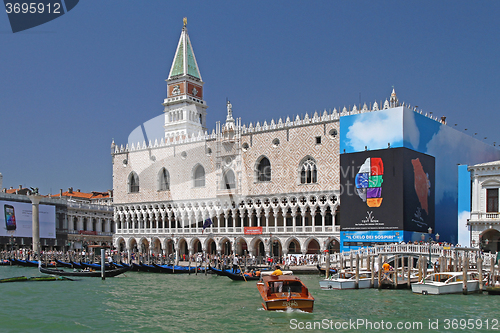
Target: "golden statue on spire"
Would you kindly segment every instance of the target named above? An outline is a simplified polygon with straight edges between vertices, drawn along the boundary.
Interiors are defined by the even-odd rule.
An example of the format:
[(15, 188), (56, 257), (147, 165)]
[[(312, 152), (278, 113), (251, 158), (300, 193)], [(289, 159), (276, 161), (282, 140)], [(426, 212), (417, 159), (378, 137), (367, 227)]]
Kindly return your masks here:
[(184, 17), (183, 20), (183, 26), (186, 27), (187, 23), (187, 17)]

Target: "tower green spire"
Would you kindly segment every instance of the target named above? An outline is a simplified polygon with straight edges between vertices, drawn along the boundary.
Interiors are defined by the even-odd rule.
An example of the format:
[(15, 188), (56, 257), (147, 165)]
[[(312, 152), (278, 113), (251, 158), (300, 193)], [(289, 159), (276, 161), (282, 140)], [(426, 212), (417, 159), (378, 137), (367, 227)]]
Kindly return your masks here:
[(179, 41), (172, 65), (169, 75), (168, 80), (179, 77), (179, 76), (188, 75), (198, 79), (202, 80), (190, 40), (186, 26), (187, 24), (187, 19), (185, 18), (183, 19), (184, 24)]

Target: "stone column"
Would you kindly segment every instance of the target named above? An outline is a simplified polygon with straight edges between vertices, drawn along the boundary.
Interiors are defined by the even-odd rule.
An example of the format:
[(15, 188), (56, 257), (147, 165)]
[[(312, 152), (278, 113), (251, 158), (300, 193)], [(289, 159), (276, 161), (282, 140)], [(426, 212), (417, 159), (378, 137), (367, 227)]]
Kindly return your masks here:
[(306, 224), (305, 220), (307, 212), (306, 209), (302, 209), (301, 212), (301, 218), (302, 232), (306, 232)]
[[(270, 213), (269, 209), (267, 209), (263, 212), (265, 213), (265, 217), (266, 223), (265, 221), (266, 226), (265, 231), (267, 233), (269, 229), (269, 217)], [(276, 226), (276, 222), (274, 228), (275, 228), (275, 232), (277, 231)]]
[(40, 200), (44, 197), (38, 194), (28, 195), (32, 203), (32, 248), (35, 253), (39, 253), (40, 249), (40, 243), (39, 220), (39, 206)]
[[(273, 208), (274, 224), (276, 228), (278, 225), (278, 218), (279, 210), (278, 208), (276, 212)], [(286, 216), (283, 220), (283, 229), (285, 233), (286, 231)]]
[(326, 226), (326, 209), (321, 208), (323, 209), (321, 209), (322, 223), (322, 232), (325, 232)]

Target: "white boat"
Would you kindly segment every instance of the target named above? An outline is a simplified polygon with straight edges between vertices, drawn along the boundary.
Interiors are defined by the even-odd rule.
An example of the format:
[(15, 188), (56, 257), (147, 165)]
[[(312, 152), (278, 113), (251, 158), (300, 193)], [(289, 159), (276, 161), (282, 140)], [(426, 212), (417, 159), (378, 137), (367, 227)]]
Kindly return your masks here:
[[(356, 283), (356, 276), (355, 272), (347, 271), (349, 272), (341, 272), (337, 274), (333, 275), (327, 279), (324, 279), (319, 282), (320, 288), (325, 290), (332, 289), (338, 290), (343, 289), (355, 289)], [(363, 289), (370, 288), (371, 278), (371, 272), (367, 271), (359, 271), (359, 279), (358, 288)], [(377, 287), (377, 277), (374, 280), (374, 286)]]
[[(414, 293), (423, 294), (442, 294), (463, 293), (463, 272), (443, 272), (439, 273), (430, 273), (423, 281), (411, 284), (413, 294)], [(475, 292), (479, 291), (479, 281), (477, 272), (467, 272), (467, 292)]]

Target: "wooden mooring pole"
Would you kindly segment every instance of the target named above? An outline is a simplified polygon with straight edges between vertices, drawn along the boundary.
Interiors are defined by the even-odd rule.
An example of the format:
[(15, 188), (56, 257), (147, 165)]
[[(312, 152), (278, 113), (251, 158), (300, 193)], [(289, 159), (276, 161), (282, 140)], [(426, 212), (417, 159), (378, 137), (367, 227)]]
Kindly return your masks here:
[(381, 281), (382, 265), (382, 256), (380, 253), (378, 256), (378, 288), (380, 289), (382, 285)]
[(373, 288), (374, 286), (375, 270), (375, 257), (374, 255), (371, 259), (371, 275), (370, 284), (370, 288)]
[(398, 255), (395, 255), (394, 260), (394, 277), (393, 281), (394, 285), (394, 288), (397, 289), (398, 285), (398, 270), (399, 262), (398, 264), (399, 258), (398, 260)]
[(101, 276), (102, 280), (105, 280), (105, 250), (103, 249), (101, 249)]
[[(463, 272), (463, 294), (466, 295), (468, 294), (467, 283), (467, 278), (469, 259), (467, 255), (464, 259)], [(465, 253), (466, 255), (468, 254), (466, 253)]]
[(359, 272), (360, 258), (359, 254), (356, 254), (356, 259), (355, 276), (355, 289), (359, 289)]
[(411, 288), (411, 274), (413, 267), (413, 256), (409, 255), (411, 256), (408, 256), (408, 271), (407, 278), (408, 276), (407, 287), (410, 288)]
[(329, 278), (330, 270), (330, 255), (329, 250), (326, 255), (326, 265), (325, 276), (327, 280)]
[(479, 292), (481, 293), (483, 290), (483, 279), (482, 264), (483, 260), (481, 256), (479, 256), (477, 260), (477, 266), (479, 282)]

